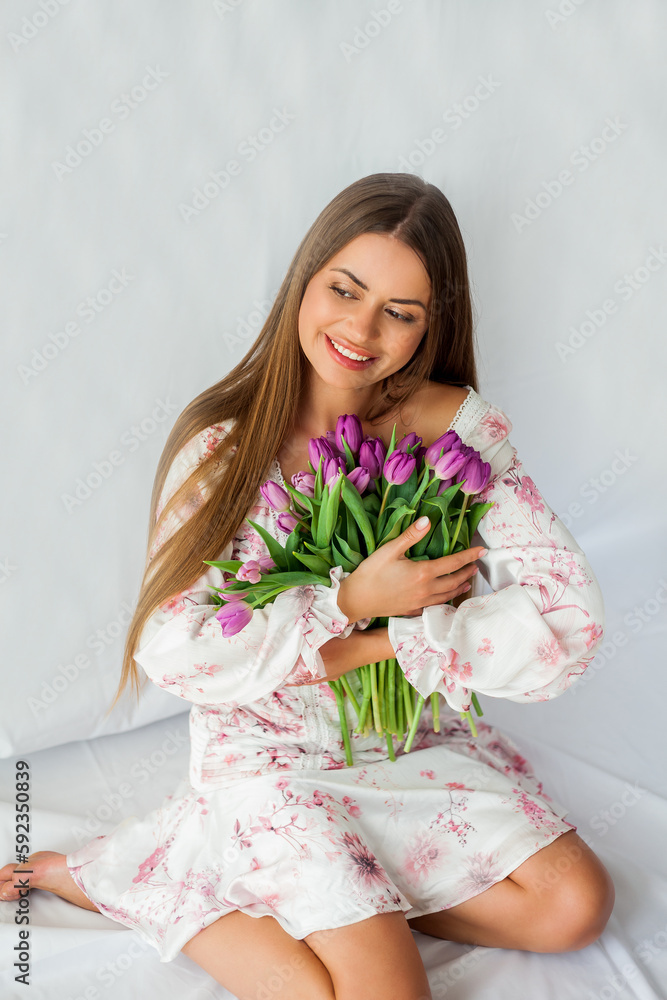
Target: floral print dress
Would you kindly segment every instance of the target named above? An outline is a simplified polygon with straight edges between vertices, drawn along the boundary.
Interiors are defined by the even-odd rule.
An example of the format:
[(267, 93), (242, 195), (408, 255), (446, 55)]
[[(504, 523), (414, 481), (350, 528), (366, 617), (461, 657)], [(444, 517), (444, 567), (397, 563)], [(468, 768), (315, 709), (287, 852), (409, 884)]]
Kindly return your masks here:
[[(272, 915), (294, 939), (398, 909), (413, 918), (464, 902), (508, 875), (532, 854), (575, 826), (564, 819), (567, 810), (551, 799), (514, 742), (480, 719), (476, 739), (458, 713), (469, 706), (471, 692), (526, 703), (558, 697), (585, 671), (603, 634), (604, 607), (600, 587), (582, 550), (526, 473), (508, 435), (512, 428), (508, 415), (470, 389), (450, 426), (491, 465), (491, 478), (479, 500), (494, 501), (471, 541), (489, 549), (478, 565), (493, 593), (480, 594), (477, 578), (460, 607), (430, 606), (419, 616), (390, 618), (388, 631), (401, 669), (420, 694), (441, 693), (441, 728), (433, 733), (431, 704), (427, 698), (412, 749), (406, 755), (400, 743), (392, 763), (383, 737), (351, 733), (354, 766), (347, 766), (335, 698), (329, 684), (298, 685), (324, 674), (320, 645), (369, 624), (368, 618), (351, 625), (337, 607), (336, 595), (345, 571), (331, 568), (331, 585), (300, 586), (282, 593), (233, 638), (223, 638), (208, 585), (223, 586), (223, 574), (211, 566), (190, 588), (154, 612), (142, 634), (135, 660), (153, 682), (190, 704), (191, 755), (188, 776), (145, 818), (131, 817), (67, 855), (66, 862), (74, 881), (105, 915), (132, 928), (168, 963), (197, 932), (236, 908), (254, 917)], [(182, 448), (170, 469), (157, 510), (230, 428), (230, 421), (208, 427)], [(246, 521), (218, 559), (249, 559), (268, 554), (260, 535)], [(259, 495), (248, 516), (285, 542), (274, 513)], [(197, 497), (161, 531), (153, 552), (197, 504)], [(279, 463), (274, 459), (274, 479), (285, 485)], [(357, 718), (345, 698), (351, 731)]]

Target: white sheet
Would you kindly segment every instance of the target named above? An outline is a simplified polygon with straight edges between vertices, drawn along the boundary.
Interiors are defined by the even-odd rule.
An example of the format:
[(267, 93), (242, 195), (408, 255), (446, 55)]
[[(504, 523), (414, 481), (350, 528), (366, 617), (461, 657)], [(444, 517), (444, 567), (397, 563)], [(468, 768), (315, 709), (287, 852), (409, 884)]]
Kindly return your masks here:
[[(599, 943), (565, 956), (460, 947), (417, 934), (436, 998), (623, 1000), (667, 996), (665, 629), (667, 537), (664, 528), (665, 249), (664, 110), (667, 9), (657, 0), (505, 0), (405, 0), (389, 3), (223, 0), (203, 4), (8, 0), (3, 6), (3, 174), (0, 240), (6, 363), (3, 367), (2, 628), (0, 719), (0, 852), (9, 861), (14, 837), (13, 760), (28, 753), (33, 775), (31, 849), (72, 850), (87, 814), (96, 822), (82, 836), (106, 832), (128, 814), (145, 815), (187, 770), (186, 717), (164, 699), (142, 718), (124, 704), (102, 722), (119, 675), (124, 607), (137, 600), (153, 475), (168, 431), (184, 405), (237, 364), (258, 332), (300, 238), (328, 200), (349, 182), (375, 171), (415, 169), (449, 196), (466, 240), (477, 317), (480, 392), (508, 412), (526, 469), (588, 554), (606, 596), (606, 641), (583, 680), (554, 702), (529, 706), (485, 701), (487, 716), (521, 744), (556, 799), (571, 804), (571, 816), (610, 869), (617, 885), (616, 911)], [(33, 998), (226, 997), (185, 955), (164, 966), (123, 926), (37, 891), (32, 898)], [(3, 998), (28, 995), (12, 983), (13, 905), (0, 905), (0, 991)], [(37, 715), (29, 702), (83, 653), (90, 661)], [(86, 131), (99, 141), (68, 171), (58, 167)], [(109, 473), (77, 504), (67, 499), (99, 465)], [(165, 760), (143, 781), (141, 758), (161, 749)], [(264, 128), (264, 141), (252, 160), (241, 144)], [(102, 809), (126, 780), (130, 790), (117, 808)], [(128, 276), (111, 298), (104, 291), (123, 268)], [(223, 167), (235, 157), (242, 169), (226, 183)], [(91, 295), (100, 308), (88, 322), (85, 301)], [(95, 134), (105, 116), (114, 128)], [(80, 333), (61, 335), (77, 319)]]

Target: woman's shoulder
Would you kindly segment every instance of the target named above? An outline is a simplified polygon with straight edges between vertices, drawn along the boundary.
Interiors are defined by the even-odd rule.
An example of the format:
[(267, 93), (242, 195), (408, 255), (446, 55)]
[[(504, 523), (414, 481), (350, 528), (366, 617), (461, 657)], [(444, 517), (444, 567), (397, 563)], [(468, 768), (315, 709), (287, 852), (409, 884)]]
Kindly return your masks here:
[(480, 451), (507, 438), (512, 429), (512, 424), (508, 415), (496, 404), (486, 399), (470, 386), (459, 386), (443, 383), (428, 381), (424, 387), (424, 403), (423, 412), (426, 418), (426, 433), (430, 443), (450, 428), (456, 431), (464, 442)]
[(229, 433), (234, 422), (234, 418), (228, 418), (210, 425), (192, 435), (178, 451), (170, 464), (163, 487), (157, 511), (158, 517), (161, 510), (169, 498), (186, 478), (212, 453), (223, 438)]
[(181, 448), (174, 459), (180, 464), (191, 467), (201, 464), (208, 455), (212, 453), (220, 442), (230, 431), (234, 423), (234, 418), (227, 418), (216, 423), (210, 425), (195, 433)]

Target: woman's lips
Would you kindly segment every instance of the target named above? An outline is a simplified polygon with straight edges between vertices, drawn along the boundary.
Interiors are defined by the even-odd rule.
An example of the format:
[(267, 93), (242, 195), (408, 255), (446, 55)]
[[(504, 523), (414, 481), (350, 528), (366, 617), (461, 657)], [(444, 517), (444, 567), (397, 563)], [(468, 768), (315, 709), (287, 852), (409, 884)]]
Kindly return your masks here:
[[(358, 361), (348, 357), (339, 352), (334, 346), (330, 338), (325, 334), (325, 340), (328, 351), (342, 366), (352, 370), (361, 370), (370, 367), (377, 358), (370, 358), (366, 361)], [(357, 354), (362, 352), (353, 352)]]

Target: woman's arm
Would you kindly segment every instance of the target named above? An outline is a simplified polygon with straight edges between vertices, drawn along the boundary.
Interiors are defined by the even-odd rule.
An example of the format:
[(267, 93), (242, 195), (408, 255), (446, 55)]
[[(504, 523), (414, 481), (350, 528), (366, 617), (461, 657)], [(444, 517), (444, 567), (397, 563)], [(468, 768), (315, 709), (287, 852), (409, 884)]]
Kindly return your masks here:
[(543, 701), (562, 693), (586, 669), (604, 633), (604, 604), (600, 587), (585, 554), (569, 531), (550, 508), (528, 475), (508, 436), (512, 426), (506, 414), (491, 404), (469, 441), (491, 465), (491, 478), (484, 492), (474, 499), (495, 503), (483, 517), (470, 545), (484, 544), (489, 552), (479, 560), (480, 571), (495, 593), (470, 597), (457, 608), (441, 604), (424, 608), (419, 618), (390, 617), (387, 630), (398, 661), (411, 684), (426, 697), (436, 690), (442, 693), (451, 707), (459, 711), (468, 709), (471, 691), (520, 702)]
[[(230, 638), (225, 638), (215, 614), (220, 607), (212, 603), (211, 586), (224, 587), (223, 571), (210, 566), (193, 585), (156, 610), (148, 620), (141, 634), (135, 659), (154, 683), (188, 701), (201, 705), (243, 705), (265, 697), (289, 679), (306, 671), (309, 678), (317, 678), (323, 664), (317, 650), (335, 636), (348, 637), (354, 628), (338, 607), (336, 598), (341, 578), (346, 575), (340, 566), (330, 569), (331, 587), (320, 584), (292, 588), (279, 594), (272, 603), (254, 610), (252, 619), (244, 629)], [(211, 440), (209, 427), (190, 441), (176, 458), (167, 478), (157, 509), (159, 514), (168, 498), (205, 456)], [(151, 551), (151, 557), (178, 525), (188, 518), (196, 507), (196, 498), (174, 515)], [(216, 561), (231, 559), (232, 547), (231, 541)]]
[(288, 686), (309, 684), (313, 685), (335, 680), (344, 674), (359, 667), (394, 657), (394, 651), (388, 636), (388, 628), (384, 626), (363, 631), (353, 631), (344, 639), (339, 637), (330, 639), (319, 648), (318, 655), (322, 659), (321, 676), (311, 679), (304, 675), (304, 680), (292, 680)]

